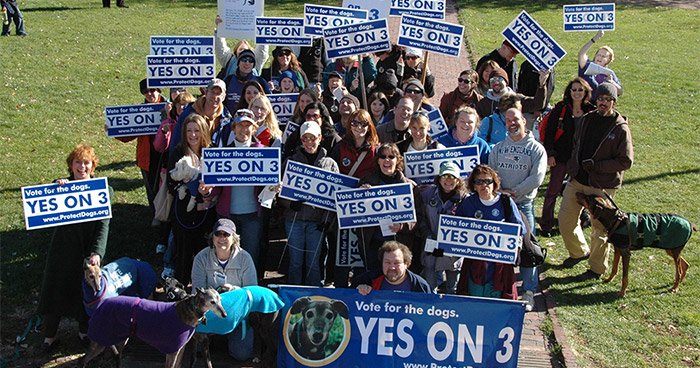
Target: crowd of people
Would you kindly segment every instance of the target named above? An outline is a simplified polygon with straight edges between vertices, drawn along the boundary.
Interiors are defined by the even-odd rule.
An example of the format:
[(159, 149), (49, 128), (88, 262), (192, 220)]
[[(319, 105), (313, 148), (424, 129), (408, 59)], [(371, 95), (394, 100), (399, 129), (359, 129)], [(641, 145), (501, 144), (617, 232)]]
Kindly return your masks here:
[[(601, 46), (592, 62), (585, 54), (604, 34), (600, 31), (579, 52), (579, 76), (568, 82), (561, 101), (548, 108), (554, 82), (553, 71), (535, 71), (526, 61), (518, 73), (515, 49), (507, 41), (478, 61), (476, 69), (460, 71), (453, 86), (438, 85), (422, 59), (423, 51), (394, 45), (390, 51), (325, 61), (322, 42), (308, 47), (274, 47), (270, 68), (263, 68), (269, 53), (268, 46), (251, 47), (245, 40), (229, 48), (225, 39), (217, 36), (215, 51), (222, 70), (198, 95), (184, 89), (171, 89), (167, 99), (159, 88), (148, 88), (144, 79), (139, 86), (145, 104), (167, 102), (163, 121), (156, 135), (120, 138), (122, 142), (137, 140), (136, 156), (153, 214), (165, 203), (155, 198), (162, 190), (173, 196), (168, 212), (152, 221), (160, 236), (155, 252), (163, 253), (162, 277), (175, 277), (185, 285), (215, 287), (222, 292), (259, 283), (268, 264), (267, 247), (271, 226), (280, 226), (286, 234), (290, 269), (281, 270), (289, 284), (315, 286), (356, 287), (363, 296), (375, 289), (444, 293), (519, 300), (515, 265), (445, 255), (439, 249), (425, 250), (426, 240), (436, 240), (440, 214), (514, 223), (526, 234), (536, 232), (535, 199), (549, 166), (551, 174), (540, 221), (541, 235), (550, 236), (556, 226), (554, 214), (556, 199), (565, 184), (558, 226), (570, 255), (563, 265), (568, 268), (587, 258), (591, 265), (581, 279), (597, 278), (608, 269), (605, 231), (594, 221), (590, 251), (578, 221), (582, 208), (575, 202), (575, 192), (614, 194), (634, 157), (628, 123), (614, 108), (623, 87), (608, 65), (615, 59), (611, 47)], [(391, 224), (389, 237), (377, 226), (357, 229), (362, 265), (359, 269), (335, 265), (338, 230), (336, 214), (299, 201), (277, 198), (272, 209), (262, 207), (258, 199), (261, 190), (280, 190), (279, 186), (208, 186), (196, 176), (183, 179), (172, 173), (182, 159), (201, 172), (203, 148), (212, 147), (281, 147), (282, 164), (289, 160), (358, 178), (360, 189), (406, 182), (412, 186), (417, 222)], [(49, 350), (55, 341), (56, 328), (62, 315), (80, 321), (80, 337), (84, 339), (88, 321), (80, 304), (80, 284), (83, 262), (100, 265), (107, 247), (108, 219), (55, 228), (38, 312), (47, 316), (43, 350)], [(419, 185), (404, 174), (404, 153), (458, 147), (477, 146), (479, 162), (465, 180), (456, 165), (443, 162), (432, 184)], [(67, 159), (69, 178), (57, 180), (58, 184), (93, 177), (98, 160), (92, 147), (79, 144)], [(268, 97), (272, 93), (299, 93), (291, 121), (300, 127), (283, 141), (281, 127)], [(518, 268), (523, 281), (521, 295), (528, 311), (532, 310), (539, 277), (536, 266), (522, 265)], [(237, 330), (229, 338), (230, 354), (241, 361), (249, 358), (251, 333)], [(431, 137), (427, 113), (439, 109), (448, 127), (448, 134), (437, 140)], [(548, 121), (541, 134), (532, 133), (539, 120)], [(442, 95), (437, 107), (427, 98)], [(195, 201), (180, 196), (183, 191)]]

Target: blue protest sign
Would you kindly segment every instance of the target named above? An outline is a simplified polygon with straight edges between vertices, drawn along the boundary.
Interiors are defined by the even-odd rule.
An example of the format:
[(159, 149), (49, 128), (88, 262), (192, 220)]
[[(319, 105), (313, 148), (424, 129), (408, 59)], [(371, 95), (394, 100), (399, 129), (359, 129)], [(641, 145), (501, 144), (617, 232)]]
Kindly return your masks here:
[(178, 56), (147, 56), (147, 82), (149, 88), (195, 87), (204, 87), (216, 76), (214, 56)]
[(324, 41), (328, 60), (346, 56), (358, 55), (368, 53), (372, 53), (391, 49), (388, 25), (386, 19), (379, 19), (379, 20), (353, 24), (344, 26), (324, 28)]
[(21, 188), (25, 219), (25, 228), (29, 230), (98, 220), (112, 217), (110, 196), (106, 177), (86, 180), (71, 181), (64, 185), (54, 184), (31, 186)]
[(285, 144), (287, 139), (291, 134), (299, 128), (299, 125), (290, 121), (288, 121), (286, 125), (282, 136), (281, 139), (282, 144)]
[(171, 55), (214, 55), (214, 36), (150, 36), (150, 55), (162, 56)]
[(365, 267), (361, 257), (360, 252), (358, 232), (361, 231), (357, 228), (353, 228), (351, 229), (339, 229), (337, 232), (337, 243), (336, 262), (336, 266), (347, 267)]
[(458, 57), (461, 52), (464, 27), (459, 25), (431, 20), (422, 19), (414, 16), (402, 15), (398, 39), (398, 45), (421, 49), (451, 56)]
[(522, 244), (522, 238), (520, 234), (521, 228), (519, 224), (446, 215), (441, 215), (437, 235), (438, 248), (443, 249), (445, 255), (458, 256), (488, 261), (515, 264)]
[(293, 115), (295, 106), (298, 98), (298, 94), (272, 94), (267, 96), (269, 99), (272, 106), (273, 110), (277, 117), (280, 126), (284, 126), (289, 120)]
[(360, 9), (349, 9), (337, 7), (305, 4), (304, 11), (304, 34), (315, 36), (323, 36), (323, 29), (327, 27), (336, 27), (365, 21), (368, 17), (368, 11)]
[(336, 210), (340, 228), (369, 227), (379, 225), (380, 220), (388, 218), (394, 223), (400, 223), (416, 221), (415, 204), (413, 198), (413, 192), (411, 184), (399, 184), (379, 186), (366, 189), (362, 188), (338, 191), (335, 192)]
[(334, 196), (336, 191), (356, 188), (359, 181), (359, 179), (349, 176), (324, 170), (316, 167), (289, 160), (288, 159), (282, 181), (282, 185), (279, 197), (295, 201), (302, 200), (306, 204), (331, 211), (336, 211)]
[(430, 124), (430, 128), (428, 132), (432, 140), (436, 141), (440, 139), (444, 136), (448, 134), (448, 128), (446, 123), (439, 109), (435, 109), (427, 114)]
[(258, 44), (298, 46), (312, 46), (312, 38), (303, 34), (303, 18), (286, 18), (264, 17), (256, 17), (255, 36), (255, 43)]
[(432, 19), (445, 19), (445, 0), (392, 0), (392, 3), (390, 11), (390, 16), (396, 16), (409, 15), (417, 17)]
[(587, 4), (565, 5), (563, 7), (564, 31), (580, 31), (603, 30), (615, 30), (615, 3), (608, 3), (606, 4)]
[(553, 68), (566, 54), (565, 50), (557, 44), (555, 40), (544, 31), (527, 12), (523, 10), (502, 32), (503, 37), (508, 41), (536, 68), (540, 70), (545, 70)]
[(207, 185), (231, 186), (240, 185), (275, 185), (279, 183), (280, 175), (280, 148), (254, 147), (249, 148), (241, 147), (231, 148), (211, 148), (203, 149), (202, 156), (202, 178)]
[[(391, 367), (499, 367), (516, 368), (525, 310), (521, 302), (497, 299), (409, 292), (374, 290), (364, 297), (353, 289), (280, 286), (279, 295), (285, 306), (281, 311), (282, 329), (278, 345), (278, 367), (368, 367), (378, 368)], [(317, 318), (328, 318), (328, 323), (320, 323)]]
[(443, 163), (448, 162), (452, 163), (458, 167), (460, 172), (460, 176), (465, 179), (470, 175), (473, 168), (479, 164), (479, 157), (478, 146), (465, 146), (436, 150), (428, 150), (417, 152), (406, 152), (404, 156), (405, 164), (405, 168), (404, 172), (407, 177), (412, 179), (419, 184), (433, 184), (435, 176), (439, 174), (440, 167)]
[(368, 11), (368, 20), (375, 20), (383, 18), (388, 18), (390, 10), (391, 4), (391, 0), (343, 0), (342, 8), (357, 9), (363, 9)]
[(156, 104), (147, 104), (120, 106), (105, 107), (105, 121), (107, 128), (107, 137), (137, 136), (142, 135), (152, 135), (156, 134), (161, 123), (161, 112), (166, 104), (164, 103), (158, 103)]

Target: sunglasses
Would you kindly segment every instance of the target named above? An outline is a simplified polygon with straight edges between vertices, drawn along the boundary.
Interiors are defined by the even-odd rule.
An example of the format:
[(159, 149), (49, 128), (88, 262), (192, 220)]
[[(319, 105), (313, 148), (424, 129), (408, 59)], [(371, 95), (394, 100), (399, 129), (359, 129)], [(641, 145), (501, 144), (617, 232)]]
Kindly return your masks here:
[(598, 96), (597, 99), (597, 101), (606, 101), (610, 102), (615, 100), (614, 98), (610, 97)]
[(367, 121), (358, 121), (354, 120), (350, 122), (350, 124), (352, 127), (356, 127), (359, 126), (364, 128), (369, 126), (369, 122)]
[(281, 51), (277, 54), (281, 56), (284, 55), (282, 56), (290, 55), (291, 53), (291, 51), (287, 50), (283, 50)]
[(498, 76), (494, 77), (493, 77), (488, 80), (491, 82), (501, 82), (506, 80), (502, 77)]
[(309, 142), (314, 142), (319, 138), (316, 136), (305, 136), (301, 138), (304, 143)]
[(256, 62), (255, 61), (253, 58), (249, 57), (244, 57), (240, 59), (241, 62), (252, 63)]
[(407, 94), (422, 94), (423, 92), (419, 89), (409, 89), (405, 91)]
[(457, 179), (454, 175), (450, 174), (445, 174), (440, 177), (442, 178), (449, 179), (453, 179), (453, 180)]
[(321, 115), (317, 113), (315, 114), (306, 114), (305, 117), (308, 120), (312, 120), (320, 118), (321, 116)]
[(218, 231), (213, 234), (217, 237), (227, 237), (231, 235), (223, 231)]
[(419, 58), (418, 56), (406, 56), (406, 59), (409, 60), (415, 60)]
[(393, 155), (379, 155), (378, 158), (381, 159), (393, 160), (397, 157)]
[(474, 183), (476, 184), (474, 185), (489, 185), (494, 183), (494, 180), (492, 179), (475, 179)]
[(468, 79), (458, 78), (458, 82), (461, 83), (473, 84), (477, 82)]
[(570, 91), (573, 92), (583, 92), (586, 90), (583, 88), (571, 88)]

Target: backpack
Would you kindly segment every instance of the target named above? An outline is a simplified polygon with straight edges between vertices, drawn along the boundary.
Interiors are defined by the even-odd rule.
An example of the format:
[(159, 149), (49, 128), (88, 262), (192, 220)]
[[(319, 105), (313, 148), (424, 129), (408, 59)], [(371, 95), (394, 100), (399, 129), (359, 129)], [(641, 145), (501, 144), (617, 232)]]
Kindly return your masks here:
[[(523, 245), (520, 252), (518, 265), (522, 267), (535, 267), (543, 264), (547, 255), (547, 249), (541, 247), (537, 238), (533, 233), (528, 230), (527, 233), (522, 235)], [(510, 205), (510, 196), (506, 194), (501, 194), (500, 198), (504, 209), (504, 215), (507, 222), (512, 217), (512, 209)], [(531, 228), (530, 227), (526, 217), (520, 211), (522, 219), (527, 229)]]
[[(540, 142), (544, 143), (546, 132), (547, 127), (549, 119), (551, 116), (554, 109), (552, 109), (549, 113), (544, 116), (539, 123), (539, 132)], [(554, 137), (555, 142), (558, 141), (561, 136), (564, 132), (563, 125), (563, 119), (566, 113), (568, 106), (564, 105), (558, 120), (557, 130), (555, 134), (555, 139)]]

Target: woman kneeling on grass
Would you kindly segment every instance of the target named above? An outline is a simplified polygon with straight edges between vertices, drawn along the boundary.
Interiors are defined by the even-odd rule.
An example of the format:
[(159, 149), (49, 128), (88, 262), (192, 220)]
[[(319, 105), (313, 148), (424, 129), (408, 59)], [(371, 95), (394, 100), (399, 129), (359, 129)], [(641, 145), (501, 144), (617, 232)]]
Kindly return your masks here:
[[(46, 336), (40, 350), (41, 355), (50, 352), (57, 342), (56, 335), (61, 317), (69, 317), (77, 319), (79, 324), (79, 338), (85, 344), (89, 342), (87, 335), (88, 327), (88, 317), (82, 303), (81, 282), (83, 278), (83, 264), (100, 266), (106, 250), (110, 218), (55, 227), (47, 257), (37, 314), (44, 316), (43, 330)], [(64, 179), (59, 179), (53, 182), (61, 186), (73, 181), (92, 179), (99, 160), (91, 146), (80, 144), (72, 151), (67, 160), (68, 169), (70, 176)], [(113, 191), (109, 186), (110, 197)]]

